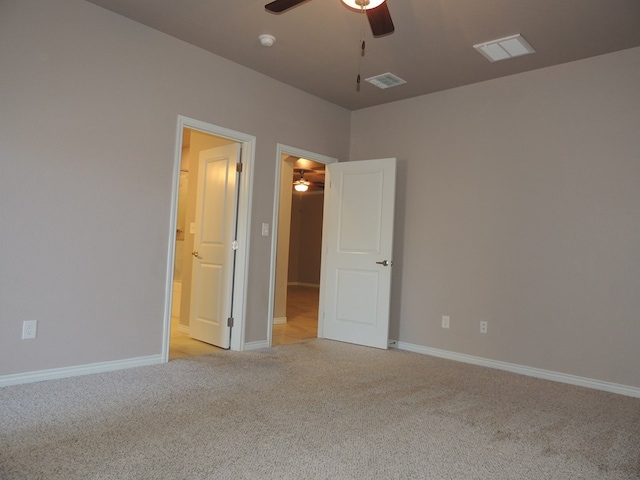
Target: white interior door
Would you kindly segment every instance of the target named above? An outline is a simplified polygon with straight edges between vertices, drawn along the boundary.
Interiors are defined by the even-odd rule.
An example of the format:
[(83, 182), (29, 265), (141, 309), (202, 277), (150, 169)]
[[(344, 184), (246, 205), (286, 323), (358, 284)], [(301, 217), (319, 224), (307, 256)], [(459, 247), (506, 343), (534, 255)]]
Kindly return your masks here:
[(228, 321), (231, 309), (233, 276), (233, 259), (234, 251), (232, 247), (235, 233), (235, 206), (237, 178), (236, 166), (240, 152), (240, 144), (232, 144), (202, 151), (199, 158), (194, 245), (192, 277), (189, 335), (193, 338), (224, 348), (230, 348), (230, 327)]
[(319, 336), (329, 339), (386, 349), (388, 345), (389, 315), (393, 237), (396, 162), (395, 158), (332, 164), (328, 166), (325, 187), (325, 202), (323, 234), (323, 268), (321, 282), (321, 304)]

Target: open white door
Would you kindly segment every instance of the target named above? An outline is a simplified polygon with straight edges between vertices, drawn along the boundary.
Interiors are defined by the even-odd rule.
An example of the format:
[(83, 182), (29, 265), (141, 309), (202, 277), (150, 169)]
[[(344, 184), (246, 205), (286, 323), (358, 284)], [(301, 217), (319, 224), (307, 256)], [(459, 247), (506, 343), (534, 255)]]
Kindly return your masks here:
[(325, 185), (325, 198), (323, 236), (323, 263), (321, 283), (321, 304), (319, 337), (385, 349), (388, 345), (389, 317), (394, 216), (396, 158), (330, 164)]
[(232, 144), (202, 151), (199, 158), (194, 245), (193, 258), (189, 334), (192, 338), (224, 348), (230, 348), (230, 326), (228, 320), (231, 311), (233, 276), (233, 244), (235, 232), (235, 208), (237, 177), (236, 167), (240, 154), (240, 144)]

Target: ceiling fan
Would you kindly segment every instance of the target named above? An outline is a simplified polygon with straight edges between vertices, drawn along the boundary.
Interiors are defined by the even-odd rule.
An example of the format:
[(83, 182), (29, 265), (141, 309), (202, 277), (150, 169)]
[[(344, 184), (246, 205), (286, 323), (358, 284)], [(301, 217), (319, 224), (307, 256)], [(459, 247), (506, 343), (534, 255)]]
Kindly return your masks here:
[[(374, 37), (378, 37), (390, 34), (394, 32), (394, 26), (385, 0), (341, 0), (348, 6), (355, 9), (366, 12), (367, 17)], [(265, 5), (265, 9), (273, 13), (281, 13), (302, 3), (308, 0), (275, 0)]]
[[(295, 170), (299, 173), (299, 178), (293, 182), (293, 187), (295, 191), (300, 192), (305, 192), (311, 188), (314, 190), (320, 189), (324, 189), (324, 170), (313, 170), (300, 168)], [(309, 173), (314, 178), (311, 180), (309, 180), (304, 177), (305, 173)]]

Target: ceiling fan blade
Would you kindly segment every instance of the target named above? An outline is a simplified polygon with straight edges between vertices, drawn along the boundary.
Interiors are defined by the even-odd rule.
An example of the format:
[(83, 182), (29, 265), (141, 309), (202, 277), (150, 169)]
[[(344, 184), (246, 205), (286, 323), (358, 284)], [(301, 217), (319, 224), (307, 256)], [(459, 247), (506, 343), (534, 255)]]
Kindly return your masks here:
[(395, 29), (393, 23), (386, 1), (384, 2), (376, 8), (366, 10), (366, 12), (371, 28), (374, 37), (384, 36), (393, 33)]
[(265, 9), (273, 13), (279, 13), (283, 12), (304, 2), (308, 0), (275, 0), (265, 5)]

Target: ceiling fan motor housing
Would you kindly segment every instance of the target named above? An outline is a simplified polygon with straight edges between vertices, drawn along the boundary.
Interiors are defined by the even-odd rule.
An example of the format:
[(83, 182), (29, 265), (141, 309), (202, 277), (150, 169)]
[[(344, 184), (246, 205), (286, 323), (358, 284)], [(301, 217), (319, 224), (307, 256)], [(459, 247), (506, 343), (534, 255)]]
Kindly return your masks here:
[[(374, 37), (384, 36), (394, 32), (394, 26), (385, 0), (341, 0), (344, 4), (353, 9), (366, 12), (371, 28)], [(266, 10), (273, 13), (282, 13), (307, 1), (308, 0), (275, 0), (265, 5)]]

